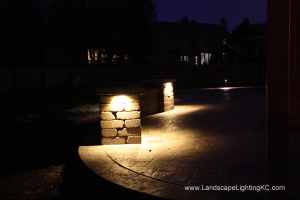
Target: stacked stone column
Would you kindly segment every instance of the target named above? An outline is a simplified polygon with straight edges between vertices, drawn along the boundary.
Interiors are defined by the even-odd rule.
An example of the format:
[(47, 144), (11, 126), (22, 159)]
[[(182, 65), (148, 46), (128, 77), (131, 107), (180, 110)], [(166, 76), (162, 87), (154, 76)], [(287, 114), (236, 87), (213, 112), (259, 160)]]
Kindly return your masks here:
[(164, 112), (166, 111), (173, 110), (174, 108), (174, 95), (173, 86), (173, 82), (166, 82), (168, 83), (163, 83), (163, 101), (164, 103), (163, 108), (160, 109), (164, 111)]
[(175, 80), (177, 79), (156, 79), (152, 80), (149, 80), (143, 81), (143, 84), (146, 89), (146, 90), (155, 88), (158, 89), (157, 97), (158, 107), (158, 112), (163, 112), (171, 110), (175, 109), (174, 108), (174, 99), (173, 82), (177, 81)]
[[(105, 89), (100, 89), (96, 90), (96, 94), (100, 96), (100, 114), (101, 118), (100, 122), (101, 136), (101, 145), (124, 144), (141, 144), (141, 129), (140, 98), (140, 94), (133, 94), (131, 93), (138, 90), (134, 89), (128, 89), (126, 94), (126, 88), (117, 89), (119, 88), (113, 88), (108, 91)], [(106, 93), (116, 93), (114, 94), (104, 94)]]

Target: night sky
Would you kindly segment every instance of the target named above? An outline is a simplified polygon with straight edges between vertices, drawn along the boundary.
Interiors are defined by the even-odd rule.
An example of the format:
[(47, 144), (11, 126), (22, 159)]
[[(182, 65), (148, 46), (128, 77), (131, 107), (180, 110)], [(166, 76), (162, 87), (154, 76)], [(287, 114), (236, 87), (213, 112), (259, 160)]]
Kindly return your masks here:
[(227, 20), (227, 30), (230, 32), (246, 18), (250, 19), (250, 23), (267, 23), (267, 0), (152, 0), (156, 3), (157, 19), (159, 21), (165, 21), (174, 22), (181, 19), (183, 17), (188, 17), (190, 20), (194, 18), (197, 23), (206, 23), (219, 24), (222, 17), (225, 17)]

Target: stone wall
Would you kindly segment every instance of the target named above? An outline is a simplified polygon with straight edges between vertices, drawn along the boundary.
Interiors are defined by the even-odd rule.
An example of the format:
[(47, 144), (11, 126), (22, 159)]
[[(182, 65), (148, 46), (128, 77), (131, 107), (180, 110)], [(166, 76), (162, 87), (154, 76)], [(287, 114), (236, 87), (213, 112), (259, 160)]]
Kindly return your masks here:
[(177, 80), (173, 79), (156, 79), (152, 80), (148, 80), (143, 82), (143, 86), (144, 86), (146, 90), (153, 89), (157, 89), (157, 92), (158, 112), (163, 112), (171, 110), (175, 109), (174, 108), (174, 90), (173, 83)]
[(129, 87), (98, 88), (95, 92), (99, 96), (100, 104), (100, 115), (101, 143), (102, 145), (125, 144), (141, 144), (142, 139), (141, 136), (141, 116), (144, 116), (174, 109), (174, 98), (173, 85), (174, 79), (170, 80), (154, 80), (147, 82), (142, 85), (133, 85)]
[(164, 104), (162, 109), (161, 107), (160, 110), (166, 111), (173, 110), (174, 108), (174, 95), (173, 86), (173, 82), (169, 82), (167, 83), (163, 83), (163, 100)]
[(144, 116), (153, 114), (158, 113), (158, 99), (157, 97), (158, 93), (158, 89), (146, 89), (146, 94), (141, 96), (141, 116)]
[[(104, 96), (100, 96), (100, 113), (101, 119), (100, 123), (101, 131), (101, 142), (103, 145), (108, 144), (141, 144), (141, 120), (139, 99), (139, 95), (128, 95), (120, 96), (106, 95)], [(124, 103), (116, 102), (121, 98), (125, 99)]]

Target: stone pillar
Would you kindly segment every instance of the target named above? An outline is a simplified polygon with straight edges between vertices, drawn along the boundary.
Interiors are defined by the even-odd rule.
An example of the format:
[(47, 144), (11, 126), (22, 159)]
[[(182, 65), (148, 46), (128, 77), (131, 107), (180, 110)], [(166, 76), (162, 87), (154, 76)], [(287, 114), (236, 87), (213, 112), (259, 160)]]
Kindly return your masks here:
[(143, 82), (143, 84), (146, 89), (146, 90), (156, 88), (158, 89), (157, 99), (158, 103), (158, 112), (163, 112), (171, 110), (175, 109), (174, 108), (174, 91), (173, 83), (177, 80), (175, 79), (156, 79), (154, 80), (148, 80)]
[(141, 144), (141, 116), (140, 95), (144, 94), (145, 92), (144, 88), (136, 87), (116, 87), (114, 88), (102, 88), (96, 89), (96, 95), (99, 95), (100, 105), (100, 114), (101, 118), (100, 122), (101, 138), (101, 145), (124, 144)]

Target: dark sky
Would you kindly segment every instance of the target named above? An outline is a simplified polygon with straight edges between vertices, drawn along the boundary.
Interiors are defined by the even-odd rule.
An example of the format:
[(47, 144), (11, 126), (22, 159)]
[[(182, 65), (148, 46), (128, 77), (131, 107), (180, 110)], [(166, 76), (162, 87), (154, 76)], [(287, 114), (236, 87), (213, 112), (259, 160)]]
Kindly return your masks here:
[(222, 17), (225, 17), (227, 20), (227, 30), (230, 32), (246, 18), (250, 19), (250, 23), (267, 23), (267, 0), (152, 0), (157, 4), (156, 8), (158, 21), (165, 21), (174, 22), (180, 19), (185, 16), (189, 18), (190, 20), (194, 18), (198, 23), (206, 23), (219, 24)]

